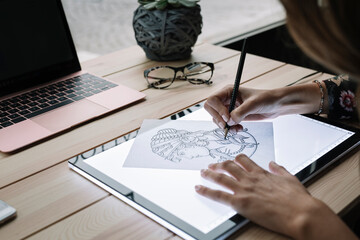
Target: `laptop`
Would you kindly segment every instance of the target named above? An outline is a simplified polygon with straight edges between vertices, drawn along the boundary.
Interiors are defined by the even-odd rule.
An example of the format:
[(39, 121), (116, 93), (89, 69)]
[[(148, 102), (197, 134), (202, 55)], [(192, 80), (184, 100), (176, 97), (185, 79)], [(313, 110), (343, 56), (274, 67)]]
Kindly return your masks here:
[(62, 5), (60, 0), (0, 0), (0, 29), (1, 33), (0, 42), (0, 152), (11, 152), (89, 120), (143, 99), (145, 94), (83, 71), (81, 69)]

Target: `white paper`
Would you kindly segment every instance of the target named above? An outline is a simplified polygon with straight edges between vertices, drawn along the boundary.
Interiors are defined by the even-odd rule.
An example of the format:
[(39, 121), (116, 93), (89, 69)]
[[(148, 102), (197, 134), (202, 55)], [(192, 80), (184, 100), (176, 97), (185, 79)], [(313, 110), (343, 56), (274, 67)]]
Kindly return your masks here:
[(269, 162), (275, 160), (274, 149), (273, 127), (271, 122), (247, 122), (243, 124), (244, 130), (237, 133), (229, 132), (225, 140), (224, 135), (224, 130), (218, 128), (212, 121), (184, 121), (180, 120), (164, 122), (160, 120), (145, 120), (125, 162), (124, 167), (148, 168), (169, 169), (198, 170), (207, 168), (210, 163), (218, 163), (228, 160), (232, 160), (238, 155), (242, 153), (250, 157), (259, 165), (265, 169), (267, 169)]

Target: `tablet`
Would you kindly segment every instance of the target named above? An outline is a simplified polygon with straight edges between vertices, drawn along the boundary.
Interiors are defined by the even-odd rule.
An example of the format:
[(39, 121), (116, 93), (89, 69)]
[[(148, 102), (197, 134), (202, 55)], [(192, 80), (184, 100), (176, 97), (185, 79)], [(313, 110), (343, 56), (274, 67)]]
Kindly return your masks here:
[[(179, 169), (133, 168), (123, 166), (134, 140), (133, 139), (86, 159), (75, 158), (69, 160), (69, 165), (72, 169), (111, 193), (131, 206), (153, 219), (184, 239), (225, 239), (246, 224), (248, 220), (235, 212), (231, 208), (198, 195), (193, 188), (198, 184), (206, 185), (215, 188), (222, 188), (201, 178), (199, 170)], [(273, 125), (274, 147), (275, 161), (286, 168), (290, 172), (295, 175), (304, 183), (333, 163), (360, 144), (360, 134), (359, 130), (327, 120), (317, 116), (297, 115), (281, 116), (271, 121)], [(181, 120), (191, 120), (212, 121), (210, 116), (203, 108), (181, 118)]]

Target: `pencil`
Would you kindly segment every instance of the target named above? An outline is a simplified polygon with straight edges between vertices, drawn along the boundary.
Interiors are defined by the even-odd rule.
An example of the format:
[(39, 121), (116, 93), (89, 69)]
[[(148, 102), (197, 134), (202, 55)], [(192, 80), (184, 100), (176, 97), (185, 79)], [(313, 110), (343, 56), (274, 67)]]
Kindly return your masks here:
[[(229, 113), (231, 113), (235, 106), (235, 104), (239, 88), (241, 77), (245, 60), (246, 52), (246, 39), (247, 41), (246, 37), (243, 42), (243, 44), (240, 58), (238, 68), (234, 85), (229, 108)], [(226, 138), (230, 127), (226, 122), (224, 137), (225, 140)]]

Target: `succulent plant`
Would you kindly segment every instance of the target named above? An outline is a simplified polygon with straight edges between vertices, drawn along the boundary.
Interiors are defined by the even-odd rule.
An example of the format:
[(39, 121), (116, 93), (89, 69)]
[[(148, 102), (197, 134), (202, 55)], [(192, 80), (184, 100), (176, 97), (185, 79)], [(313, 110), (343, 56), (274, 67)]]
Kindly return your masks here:
[(200, 0), (138, 0), (139, 4), (143, 5), (144, 7), (145, 8), (149, 10), (155, 9), (162, 10), (168, 8), (190, 7), (194, 7)]

